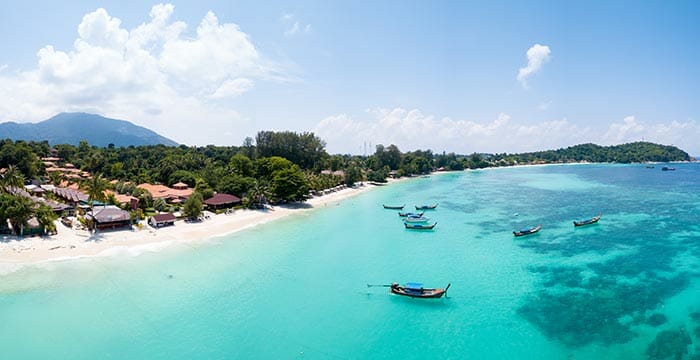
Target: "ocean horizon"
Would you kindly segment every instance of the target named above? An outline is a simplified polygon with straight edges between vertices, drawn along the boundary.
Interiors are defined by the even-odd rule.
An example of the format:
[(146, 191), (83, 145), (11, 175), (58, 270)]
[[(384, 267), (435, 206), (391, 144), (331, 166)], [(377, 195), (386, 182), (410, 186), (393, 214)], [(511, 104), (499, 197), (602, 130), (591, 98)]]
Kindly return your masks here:
[[(0, 276), (0, 359), (93, 358), (204, 359), (348, 359), (435, 358), (458, 359), (652, 359), (700, 357), (700, 193), (700, 165), (681, 162), (672, 173), (639, 165), (602, 164), (520, 167), (445, 173), (380, 187), (310, 212), (303, 212), (233, 234), (191, 244), (181, 242), (153, 252), (37, 264)], [(405, 211), (413, 211), (415, 205), (439, 204), (425, 215), (439, 224), (431, 231), (406, 230), (395, 210), (385, 210), (381, 204), (406, 204)], [(421, 281), (427, 288), (451, 286), (445, 298), (431, 300), (406, 298), (390, 294), (387, 288), (367, 286)], [(571, 221), (589, 218), (602, 212), (600, 223), (576, 228)], [(541, 232), (514, 238), (513, 231), (540, 224)]]

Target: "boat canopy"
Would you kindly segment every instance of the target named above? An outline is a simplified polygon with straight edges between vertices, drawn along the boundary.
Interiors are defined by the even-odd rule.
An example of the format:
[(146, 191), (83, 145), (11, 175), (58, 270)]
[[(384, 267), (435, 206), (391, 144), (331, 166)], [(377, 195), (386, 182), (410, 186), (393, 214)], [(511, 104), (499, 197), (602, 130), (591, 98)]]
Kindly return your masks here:
[(423, 284), (421, 283), (406, 283), (405, 288), (415, 290), (419, 290), (423, 288)]

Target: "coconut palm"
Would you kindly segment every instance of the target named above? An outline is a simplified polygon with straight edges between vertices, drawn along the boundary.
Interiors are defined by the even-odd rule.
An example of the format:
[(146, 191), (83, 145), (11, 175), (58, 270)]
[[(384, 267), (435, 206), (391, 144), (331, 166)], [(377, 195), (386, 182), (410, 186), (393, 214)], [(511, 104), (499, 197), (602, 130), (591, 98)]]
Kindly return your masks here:
[[(105, 190), (107, 190), (107, 183), (103, 178), (101, 173), (97, 173), (92, 176), (84, 185), (86, 191), (88, 195), (88, 202), (90, 206), (92, 215), (94, 215), (94, 202), (99, 201), (103, 203), (106, 201)], [(96, 225), (93, 221), (93, 226), (97, 226)]]
[(9, 192), (9, 188), (20, 188), (24, 186), (24, 176), (15, 165), (9, 165), (6, 171), (0, 180), (0, 191)]
[(23, 236), (24, 228), (28, 225), (28, 221), (34, 216), (36, 210), (35, 203), (28, 198), (21, 196), (12, 196), (5, 210), (5, 215), (9, 220), (14, 230), (18, 235)]
[(259, 180), (247, 191), (248, 208), (254, 208), (258, 207), (266, 202), (271, 195), (270, 186), (265, 182)]
[(55, 220), (58, 220), (58, 215), (54, 212), (52, 208), (46, 205), (40, 205), (36, 210), (35, 215), (39, 223), (43, 228), (45, 233), (49, 233), (50, 234), (55, 232), (56, 230)]

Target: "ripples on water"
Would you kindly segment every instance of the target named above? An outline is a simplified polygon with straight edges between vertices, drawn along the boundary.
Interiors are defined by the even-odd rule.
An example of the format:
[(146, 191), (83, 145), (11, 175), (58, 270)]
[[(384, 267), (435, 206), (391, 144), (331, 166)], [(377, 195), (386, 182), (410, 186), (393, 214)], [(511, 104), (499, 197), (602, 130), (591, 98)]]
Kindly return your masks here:
[[(680, 163), (674, 173), (636, 166), (587, 165), (516, 168), (444, 174), (383, 187), (315, 213), (287, 219), (202, 246), (132, 259), (120, 259), (21, 272), (3, 282), (0, 295), (0, 358), (45, 358), (56, 352), (72, 358), (95, 358), (97, 354), (111, 354), (111, 358), (394, 358), (681, 359), (700, 359), (700, 166)], [(388, 295), (385, 288), (366, 288), (366, 283), (421, 280), (430, 286), (443, 286), (452, 281), (449, 300), (423, 301)], [(381, 203), (404, 203), (412, 209), (417, 204), (440, 203), (437, 209), (426, 214), (439, 223), (434, 232), (405, 231), (394, 211), (382, 210)], [(541, 233), (514, 239), (511, 231), (542, 223)], [(574, 229), (572, 221), (591, 217), (602, 211), (601, 223)], [(52, 329), (83, 336), (80, 342), (73, 343)]]

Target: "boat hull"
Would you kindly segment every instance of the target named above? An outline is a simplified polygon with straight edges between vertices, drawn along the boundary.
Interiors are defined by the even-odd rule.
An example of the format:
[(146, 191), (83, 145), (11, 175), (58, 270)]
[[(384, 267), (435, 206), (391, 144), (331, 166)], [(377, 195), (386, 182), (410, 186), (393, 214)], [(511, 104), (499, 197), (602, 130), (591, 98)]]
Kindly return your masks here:
[(433, 204), (435, 205), (429, 205), (415, 206), (415, 209), (418, 210), (432, 210), (436, 208), (437, 206), (437, 204)]
[(430, 230), (434, 228), (437, 224), (438, 223), (436, 223), (429, 225), (422, 224), (410, 223), (404, 222), (404, 225), (406, 229), (419, 230)]
[(391, 286), (391, 293), (402, 296), (410, 297), (415, 298), (424, 298), (429, 299), (440, 298), (446, 294), (446, 292), (450, 285), (449, 285), (444, 289), (435, 288), (437, 289), (418, 289), (414, 290), (399, 286)]
[(383, 205), (384, 210), (385, 209), (400, 210), (401, 210), (405, 207), (405, 203), (404, 205), (399, 206)]
[(591, 219), (580, 221), (573, 221), (574, 226), (577, 227), (594, 224), (598, 222), (600, 220), (600, 216), (597, 216)]
[(529, 235), (537, 233), (541, 229), (541, 225), (539, 225), (535, 227), (534, 228), (525, 230), (517, 231), (513, 231), (513, 235), (517, 237)]

